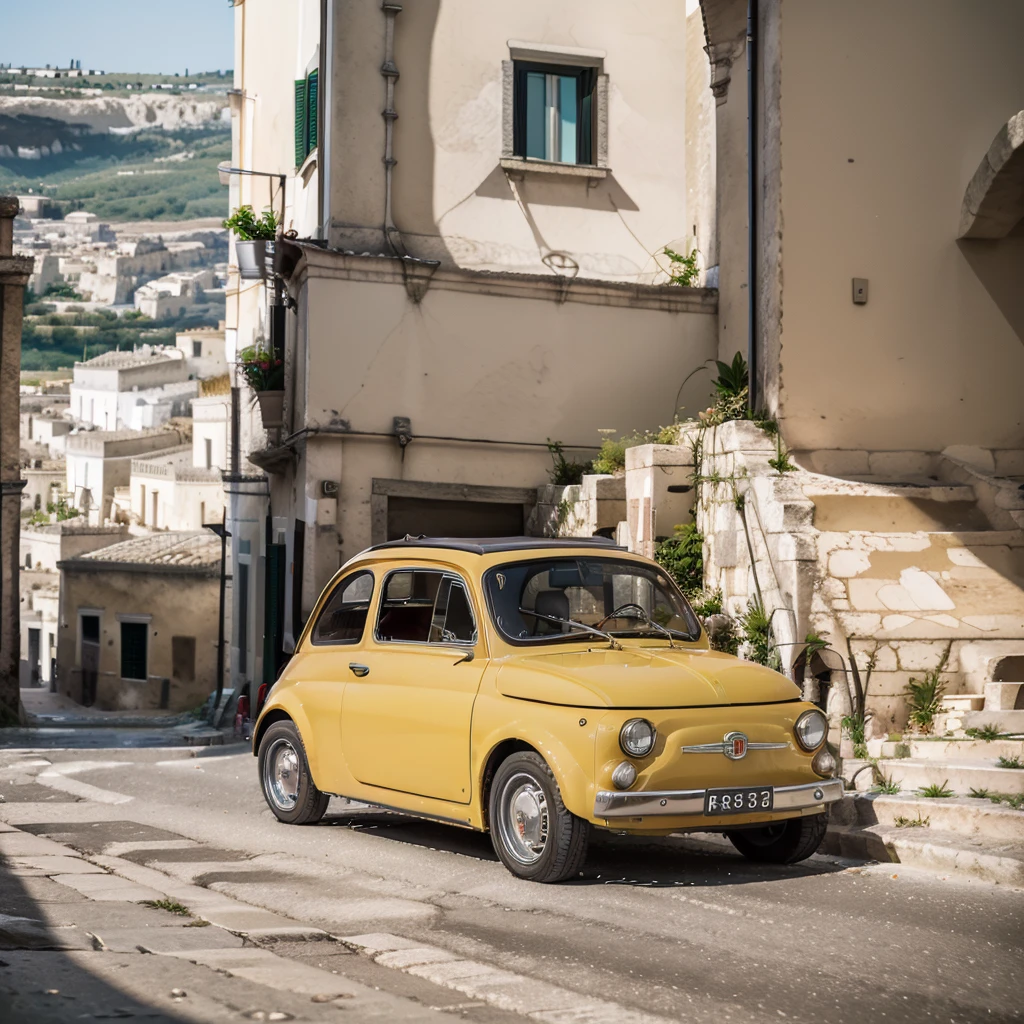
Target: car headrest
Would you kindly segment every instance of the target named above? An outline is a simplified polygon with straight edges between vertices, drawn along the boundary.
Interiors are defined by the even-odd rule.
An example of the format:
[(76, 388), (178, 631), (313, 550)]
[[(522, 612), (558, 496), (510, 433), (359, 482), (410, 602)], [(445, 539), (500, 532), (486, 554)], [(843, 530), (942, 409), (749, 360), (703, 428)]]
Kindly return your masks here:
[(537, 594), (535, 604), (535, 611), (539, 614), (551, 616), (557, 618), (566, 619), (570, 617), (569, 599), (563, 590), (545, 590)]

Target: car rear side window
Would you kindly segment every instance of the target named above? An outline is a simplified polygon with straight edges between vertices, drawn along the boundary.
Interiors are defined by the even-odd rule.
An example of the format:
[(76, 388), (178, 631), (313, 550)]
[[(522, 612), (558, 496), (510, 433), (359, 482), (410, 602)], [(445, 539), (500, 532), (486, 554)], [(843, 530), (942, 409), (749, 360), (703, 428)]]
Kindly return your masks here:
[(464, 584), (458, 579), (439, 571), (427, 570), (398, 570), (387, 577), (381, 602), (376, 633), (378, 641), (385, 642), (440, 643), (475, 643), (477, 634), (474, 616)]
[(312, 641), (313, 645), (355, 643), (362, 639), (373, 591), (374, 579), (372, 572), (362, 571), (343, 579), (333, 591), (324, 606), (312, 631)]

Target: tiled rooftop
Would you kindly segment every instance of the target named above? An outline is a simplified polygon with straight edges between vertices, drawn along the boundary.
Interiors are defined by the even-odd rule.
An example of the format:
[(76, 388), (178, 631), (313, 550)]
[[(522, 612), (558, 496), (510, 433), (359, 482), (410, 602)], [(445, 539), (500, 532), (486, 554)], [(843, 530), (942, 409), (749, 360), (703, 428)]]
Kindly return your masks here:
[(79, 563), (94, 561), (107, 563), (140, 564), (159, 566), (182, 566), (205, 567), (219, 565), (221, 554), (221, 541), (209, 531), (183, 532), (159, 533), (122, 542), (88, 553), (74, 560)]
[(175, 357), (160, 353), (141, 354), (130, 350), (120, 351), (115, 350), (106, 352), (89, 359), (84, 364), (80, 361), (75, 365), (91, 368), (122, 368), (166, 362)]

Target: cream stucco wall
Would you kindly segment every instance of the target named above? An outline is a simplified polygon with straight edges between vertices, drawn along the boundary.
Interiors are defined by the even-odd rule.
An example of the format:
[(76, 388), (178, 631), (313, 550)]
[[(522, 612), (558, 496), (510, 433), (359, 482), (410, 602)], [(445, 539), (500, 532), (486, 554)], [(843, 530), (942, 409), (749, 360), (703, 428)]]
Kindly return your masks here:
[[(710, 136), (688, 135), (687, 115), (702, 102), (688, 103), (686, 4), (681, 0), (650, 0), (644, 4), (607, 0), (555, 4), (530, 0), (500, 10), (471, 0), (426, 0), (405, 6), (394, 22), (394, 62), (400, 74), (395, 87), (393, 204), (395, 224), (409, 253), (470, 269), (551, 273), (541, 260), (550, 251), (566, 252), (579, 266), (579, 276), (629, 281), (652, 281), (659, 272), (653, 256), (667, 244), (684, 249), (694, 233), (688, 170), (700, 162), (689, 159), (688, 146), (711, 145)], [(543, 59), (557, 65), (559, 47), (586, 50), (608, 78), (608, 161), (611, 171), (606, 178), (562, 177), (532, 172), (511, 181), (499, 164), (502, 153), (502, 62), (512, 58), (509, 40), (550, 48)], [(392, 252), (384, 237), (384, 78), (381, 74), (386, 18), (377, 2), (335, 3), (333, 126), (335, 140), (330, 169), (331, 242), (345, 249)], [(693, 195), (694, 216), (703, 221), (704, 198)], [(705, 175), (693, 187), (713, 188)]]
[[(1013, 448), (1024, 445), (1024, 299), (1024, 237), (957, 243), (956, 238), (964, 190), (1000, 127), (1024, 106), (1024, 5), (1014, 0), (903, 0), (899, 3), (870, 0), (854, 5), (831, 0), (786, 0), (781, 9), (782, 282), (780, 413), (787, 442), (793, 447), (940, 450), (951, 443)], [(864, 306), (851, 304), (851, 278), (869, 278), (869, 302)]]

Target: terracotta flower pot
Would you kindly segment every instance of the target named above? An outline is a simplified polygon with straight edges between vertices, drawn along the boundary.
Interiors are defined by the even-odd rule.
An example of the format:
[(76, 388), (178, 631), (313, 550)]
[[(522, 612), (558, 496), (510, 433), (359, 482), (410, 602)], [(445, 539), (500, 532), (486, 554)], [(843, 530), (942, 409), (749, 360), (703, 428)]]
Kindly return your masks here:
[(260, 407), (262, 422), (265, 429), (277, 428), (283, 426), (283, 411), (284, 391), (280, 390), (273, 391), (260, 391), (255, 394)]

